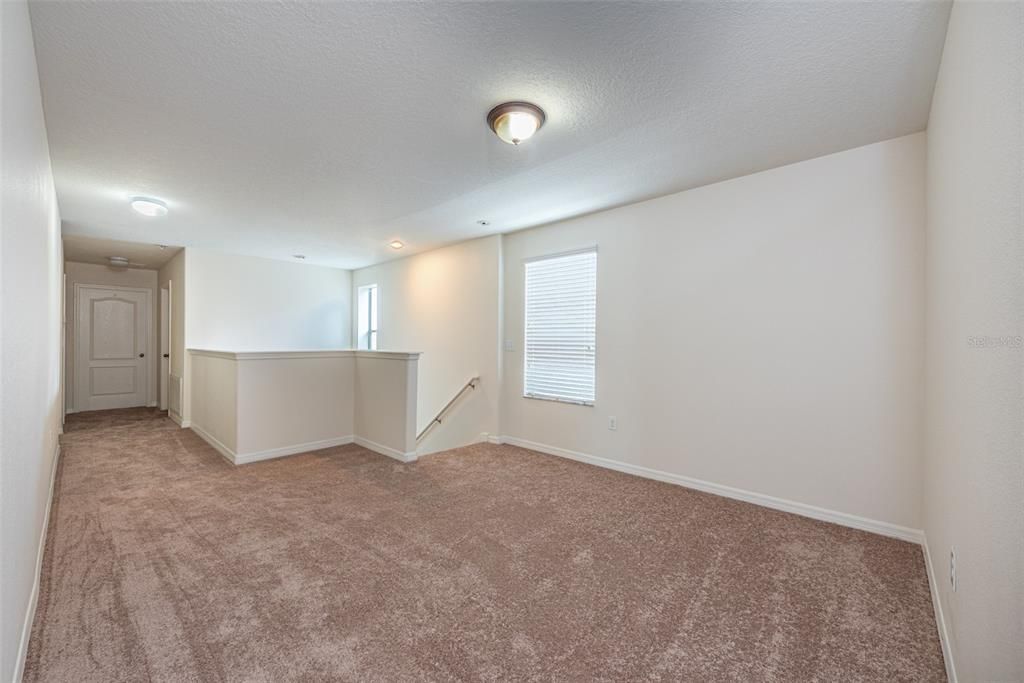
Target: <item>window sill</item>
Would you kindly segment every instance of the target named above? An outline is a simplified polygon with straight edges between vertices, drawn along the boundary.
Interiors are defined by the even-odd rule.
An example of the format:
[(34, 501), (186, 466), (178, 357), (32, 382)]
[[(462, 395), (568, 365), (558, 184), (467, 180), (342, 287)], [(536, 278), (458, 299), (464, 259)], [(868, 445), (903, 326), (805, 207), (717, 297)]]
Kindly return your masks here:
[(536, 400), (574, 405), (590, 407), (594, 406), (594, 401), (582, 401), (548, 396), (524, 394), (522, 398)]

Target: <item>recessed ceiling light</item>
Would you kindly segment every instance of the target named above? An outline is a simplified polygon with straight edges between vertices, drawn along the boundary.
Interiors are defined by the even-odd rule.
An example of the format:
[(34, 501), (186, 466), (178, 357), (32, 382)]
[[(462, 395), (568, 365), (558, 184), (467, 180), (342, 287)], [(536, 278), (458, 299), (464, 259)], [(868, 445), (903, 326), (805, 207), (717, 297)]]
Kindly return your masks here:
[(402, 242), (398, 240), (394, 240), (389, 243), (390, 247), (397, 250), (403, 248), (404, 246), (403, 242)]
[(164, 201), (150, 197), (135, 196), (130, 199), (131, 207), (137, 212), (146, 216), (154, 217), (163, 216), (168, 213), (168, 209), (167, 205)]
[(527, 102), (515, 101), (501, 104), (493, 108), (487, 115), (487, 123), (494, 133), (503, 141), (510, 144), (517, 145), (533, 136), (535, 132), (542, 127), (546, 119), (544, 111), (535, 105)]
[(483, 226), (488, 226), (490, 225), (490, 221), (484, 220), (479, 220), (478, 219), (477, 224)]
[(297, 254), (293, 255), (293, 258), (300, 260), (302, 260), (306, 259), (306, 256), (301, 254)]

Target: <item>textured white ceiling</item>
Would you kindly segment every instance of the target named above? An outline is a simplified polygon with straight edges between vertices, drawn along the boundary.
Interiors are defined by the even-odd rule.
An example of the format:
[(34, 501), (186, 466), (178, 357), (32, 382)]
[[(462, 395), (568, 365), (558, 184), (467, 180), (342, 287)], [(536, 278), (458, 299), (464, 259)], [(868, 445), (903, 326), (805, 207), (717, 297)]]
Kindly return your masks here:
[(181, 250), (181, 247), (163, 246), (105, 239), (66, 233), (63, 237), (63, 255), (65, 260), (75, 262), (108, 265), (110, 256), (120, 256), (128, 259), (133, 268), (159, 269)]
[[(474, 236), (518, 229), (729, 178), (924, 129), (949, 12), (947, 2), (682, 2), (674, 3), (484, 2), (480, 3), (80, 2), (32, 3), (31, 8), (50, 144), (65, 232), (124, 240), (201, 246), (276, 258), (306, 253), (309, 262), (353, 268)], [(526, 99), (547, 110), (548, 124), (520, 149), (502, 143), (486, 128), (485, 115), (497, 102)], [(126, 203), (133, 193), (165, 198), (172, 212), (162, 220), (137, 216)], [(396, 237), (409, 245), (400, 253), (386, 247)]]

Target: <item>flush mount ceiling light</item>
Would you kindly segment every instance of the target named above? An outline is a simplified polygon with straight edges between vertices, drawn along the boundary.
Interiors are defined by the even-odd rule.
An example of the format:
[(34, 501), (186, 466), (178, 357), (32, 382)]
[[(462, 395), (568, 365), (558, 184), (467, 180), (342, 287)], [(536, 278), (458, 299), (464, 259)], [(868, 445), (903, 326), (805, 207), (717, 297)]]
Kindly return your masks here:
[(130, 263), (128, 258), (120, 256), (111, 256), (107, 258), (109, 263), (112, 267), (128, 267)]
[(298, 260), (305, 260), (306, 256), (302, 254), (296, 254), (292, 257)]
[(398, 240), (394, 240), (389, 243), (390, 247), (397, 250), (403, 248), (404, 246), (403, 242), (402, 242)]
[(143, 215), (153, 217), (163, 216), (168, 213), (168, 209), (167, 205), (164, 201), (150, 197), (135, 196), (130, 198), (130, 205), (134, 210)]
[(503, 141), (510, 144), (517, 145), (533, 136), (543, 125), (546, 118), (542, 109), (535, 105), (527, 102), (516, 101), (501, 104), (493, 108), (487, 115), (487, 122), (492, 131)]

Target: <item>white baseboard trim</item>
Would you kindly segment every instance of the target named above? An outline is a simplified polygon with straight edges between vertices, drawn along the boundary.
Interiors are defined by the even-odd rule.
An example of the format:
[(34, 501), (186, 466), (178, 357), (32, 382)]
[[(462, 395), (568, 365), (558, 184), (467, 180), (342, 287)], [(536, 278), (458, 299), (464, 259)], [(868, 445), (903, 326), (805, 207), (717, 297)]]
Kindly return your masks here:
[(41, 581), (41, 572), (44, 556), (47, 533), (55, 489), (55, 482), (61, 450), (59, 441), (56, 446), (52, 465), (48, 495), (37, 552), (35, 576), (24, 620), (13, 679), (15, 683), (22, 680), (25, 666), (29, 641), (37, 607)]
[(355, 439), (351, 435), (293, 445), (249, 453), (237, 453), (221, 442), (211, 434), (198, 425), (192, 424), (189, 428), (221, 454), (224, 458), (233, 464), (240, 465), (333, 447), (352, 443)]
[(198, 425), (189, 425), (191, 430), (215, 449), (227, 460), (233, 464), (237, 464), (235, 462), (236, 453), (211, 434)]
[(369, 440), (359, 436), (354, 436), (354, 443), (360, 446), (381, 454), (392, 458), (404, 463), (409, 463), (417, 460), (419, 454), (415, 451), (404, 453), (398, 450)]
[[(489, 443), (491, 438), (487, 432), (481, 432), (475, 439), (462, 443), (449, 444), (438, 446), (421, 446), (416, 449), (416, 458), (422, 458), (426, 456), (480, 443)], [(429, 443), (430, 439), (426, 438), (424, 443)]]
[(922, 550), (924, 557), (929, 585), (944, 662), (949, 683), (957, 683), (957, 676), (950, 638), (942, 606), (938, 585), (931, 558), (926, 535), (922, 542)]
[(181, 415), (172, 410), (168, 410), (168, 417), (182, 428), (189, 428), (191, 425), (190, 421), (183, 419)]
[(654, 469), (626, 463), (503, 435), (499, 437), (489, 437), (490, 443), (504, 443), (621, 472), (681, 486), (819, 520), (919, 544), (923, 542), (923, 531), (814, 506)]
[(416, 452), (404, 453), (398, 450), (358, 436), (349, 435), (325, 440), (310, 442), (250, 453), (237, 453), (197, 424), (190, 425), (191, 430), (218, 451), (223, 457), (233, 464), (240, 465), (353, 443), (378, 453), (392, 458), (404, 463), (414, 462), (418, 457)]
[(256, 452), (235, 455), (234, 463), (238, 465), (278, 458), (280, 457), (324, 449), (353, 443), (354, 437), (349, 435), (310, 442)]

